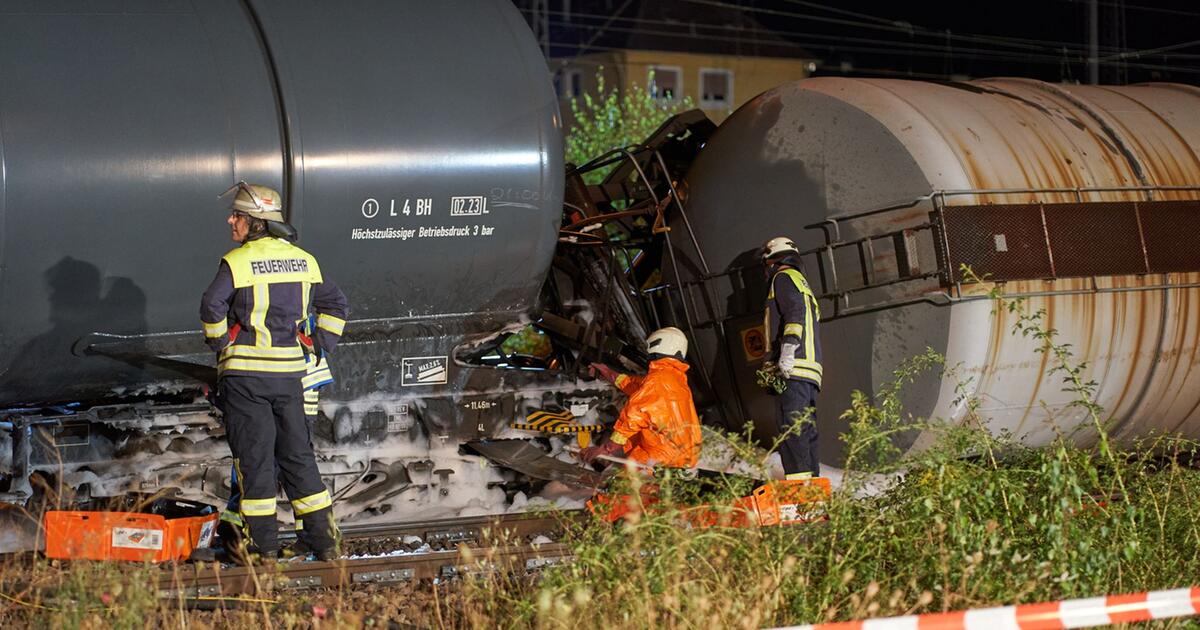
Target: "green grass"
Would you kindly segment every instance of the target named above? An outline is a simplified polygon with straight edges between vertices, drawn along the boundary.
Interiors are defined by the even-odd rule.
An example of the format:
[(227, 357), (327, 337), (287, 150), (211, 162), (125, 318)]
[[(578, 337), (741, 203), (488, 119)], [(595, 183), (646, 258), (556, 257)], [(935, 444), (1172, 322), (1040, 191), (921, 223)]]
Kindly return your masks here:
[[(1043, 312), (1027, 312), (1025, 302), (996, 296), (998, 306), (1019, 315), (1015, 333), (1036, 339), (1052, 366), (1100, 436), (1096, 448), (1078, 449), (1066, 434), (1044, 447), (1029, 449), (1010, 436), (991, 436), (969, 399), (965, 419), (954, 424), (907, 416), (900, 401), (904, 386), (931, 369), (956, 378), (932, 350), (904, 362), (873, 398), (858, 392), (842, 417), (848, 469), (845, 485), (829, 500), (827, 522), (773, 529), (691, 529), (680, 525), (680, 513), (690, 501), (678, 478), (663, 479), (666, 494), (679, 500), (615, 527), (589, 527), (575, 533), (576, 562), (543, 575), (537, 583), (506, 580), (476, 586), (461, 617), (467, 625), (485, 624), (506, 627), (574, 628), (581, 622), (599, 627), (684, 628), (749, 628), (953, 610), (1177, 587), (1200, 583), (1200, 443), (1165, 436), (1122, 447), (1109, 441), (1101, 408), (1093, 402), (1096, 383), (1082, 381), (1085, 366), (1073, 364), (1070, 347), (1056, 342), (1056, 333), (1042, 326)], [(934, 447), (905, 454), (892, 443), (898, 434), (919, 429), (936, 434)], [(707, 500), (731, 500), (745, 490), (731, 487)], [(1194, 620), (1156, 622), (1158, 627), (1197, 627)], [(884, 488), (865, 493), (869, 480), (878, 485), (882, 477)]]
[[(426, 627), (581, 628), (751, 628), (951, 610), (1170, 588), (1200, 583), (1200, 443), (1165, 436), (1125, 446), (1108, 441), (1101, 410), (1092, 401), (1095, 384), (1081, 381), (1082, 367), (1071, 363), (1071, 352), (1042, 327), (1040, 313), (1026, 313), (1021, 302), (1000, 304), (1021, 315), (1017, 333), (1035, 337), (1101, 436), (1095, 448), (1076, 448), (1065, 434), (1046, 447), (1028, 448), (1009, 436), (991, 436), (969, 399), (966, 418), (954, 424), (908, 417), (900, 401), (904, 386), (931, 369), (956, 378), (931, 351), (905, 362), (873, 398), (859, 393), (843, 416), (849, 473), (827, 505), (828, 521), (785, 527), (753, 529), (687, 527), (680, 514), (699, 501), (723, 504), (750, 491), (745, 479), (728, 478), (697, 497), (697, 484), (674, 474), (659, 476), (661, 503), (614, 526), (597, 521), (573, 529), (568, 537), (575, 560), (531, 576), (488, 576), (459, 582), (405, 586), (400, 595), (364, 590), (283, 597), (277, 602), (235, 613), (196, 613), (183, 610), (179, 601), (158, 601), (145, 585), (146, 570), (81, 563), (60, 571), (41, 561), (29, 570), (42, 587), (36, 594), (11, 590), (24, 576), (10, 568), (0, 573), (0, 585), (9, 598), (0, 607), (0, 625), (7, 627), (338, 627), (383, 626), (385, 618)], [(935, 445), (914, 454), (899, 451), (891, 438), (915, 427), (938, 435)], [(761, 460), (764, 452), (733, 435), (729, 445), (750, 460)], [(315, 622), (308, 607), (313, 601), (329, 608), (329, 617)], [(1158, 621), (1151, 627), (1198, 627), (1195, 620)], [(637, 494), (640, 479), (625, 480), (625, 490)]]

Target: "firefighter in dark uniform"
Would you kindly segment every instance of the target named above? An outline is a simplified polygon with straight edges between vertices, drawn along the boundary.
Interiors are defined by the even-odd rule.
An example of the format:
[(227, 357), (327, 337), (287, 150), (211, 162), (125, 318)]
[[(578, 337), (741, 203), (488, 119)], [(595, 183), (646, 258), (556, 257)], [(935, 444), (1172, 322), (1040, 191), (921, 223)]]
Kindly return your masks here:
[[(318, 356), (313, 339), (316, 328), (316, 316), (310, 315), (298, 337), (306, 352), (306, 373), (302, 380), (304, 399), (304, 412), (310, 436), (319, 411), (319, 390), (334, 381), (327, 356)], [(232, 467), (230, 496), (218, 523), (216, 534), (219, 547), (226, 551), (236, 549), (249, 537), (241, 512), (241, 489), (238, 482), (237, 467)], [(297, 542), (281, 551), (282, 557), (292, 557), (314, 553), (321, 560), (331, 559), (334, 554), (313, 549), (303, 533), (303, 517), (295, 517), (295, 527), (299, 535)], [(236, 338), (239, 328), (236, 324), (230, 331), (231, 340)], [(278, 463), (276, 469), (277, 476), (279, 471)]]
[(773, 347), (778, 349), (776, 364), (787, 383), (786, 389), (779, 396), (779, 428), (781, 433), (802, 419), (808, 418), (797, 433), (792, 433), (780, 444), (779, 451), (787, 480), (819, 477), (819, 465), (817, 457), (816, 399), (820, 390), (822, 377), (821, 348), (818, 332), (819, 308), (815, 297), (801, 271), (802, 265), (795, 243), (787, 237), (778, 237), (767, 242), (763, 249), (762, 256), (770, 286), (764, 317), (764, 330), (768, 345), (767, 352), (770, 357)]
[[(239, 512), (250, 541), (241, 558), (278, 556), (276, 509), (276, 468), (296, 518), (304, 523), (299, 540), (320, 557), (331, 557), (335, 550), (337, 529), (332, 517), (332, 500), (319, 475), (306, 419), (302, 379), (310, 372), (309, 365), (334, 349), (341, 335), (347, 314), (346, 296), (333, 284), (325, 281), (315, 257), (275, 234), (283, 234), (282, 198), (270, 188), (240, 182), (225, 194), (236, 191), (228, 220), (233, 240), (242, 244), (222, 257), (216, 276), (202, 297), (200, 314), (208, 344), (218, 353), (218, 390), (241, 496)], [(296, 335), (312, 310), (316, 315), (313, 341), (315, 356), (307, 355)], [(231, 340), (231, 326), (238, 332)]]

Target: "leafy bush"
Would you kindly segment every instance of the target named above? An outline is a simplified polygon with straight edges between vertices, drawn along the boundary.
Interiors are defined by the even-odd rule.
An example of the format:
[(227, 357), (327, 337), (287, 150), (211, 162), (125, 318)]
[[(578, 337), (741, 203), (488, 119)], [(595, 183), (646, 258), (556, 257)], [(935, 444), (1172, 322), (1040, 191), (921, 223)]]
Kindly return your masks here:
[[(671, 102), (657, 100), (643, 87), (635, 83), (627, 93), (621, 94), (617, 87), (606, 85), (602, 67), (596, 74), (597, 88), (595, 96), (586, 92), (580, 97), (570, 99), (572, 122), (565, 136), (565, 158), (569, 162), (579, 166), (613, 149), (634, 145), (643, 141), (671, 116), (696, 107), (690, 97)], [(586, 174), (585, 179), (590, 184), (599, 183), (610, 169), (600, 169)]]

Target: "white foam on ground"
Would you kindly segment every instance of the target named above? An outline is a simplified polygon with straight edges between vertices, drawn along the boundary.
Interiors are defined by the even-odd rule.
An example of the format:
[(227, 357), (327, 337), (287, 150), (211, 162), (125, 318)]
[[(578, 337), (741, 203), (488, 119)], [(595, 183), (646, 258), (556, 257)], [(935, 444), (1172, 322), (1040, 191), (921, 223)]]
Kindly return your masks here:
[[(850, 474), (855, 477), (852, 481), (855, 487), (854, 497), (861, 498), (881, 495), (893, 487), (895, 483), (904, 478), (903, 473), (892, 476), (872, 473), (856, 473), (851, 470)], [(830, 479), (831, 486), (835, 490), (841, 489), (846, 483), (847, 470), (822, 464), (821, 469), (821, 476)]]

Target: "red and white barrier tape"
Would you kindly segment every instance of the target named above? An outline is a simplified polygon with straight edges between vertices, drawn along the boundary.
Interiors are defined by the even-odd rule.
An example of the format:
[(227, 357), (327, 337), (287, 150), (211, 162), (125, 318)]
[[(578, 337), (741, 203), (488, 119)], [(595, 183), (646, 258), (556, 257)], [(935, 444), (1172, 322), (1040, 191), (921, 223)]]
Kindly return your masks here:
[(1200, 614), (1200, 587), (1184, 588), (1044, 603), (875, 619), (860, 621), (794, 626), (775, 630), (1044, 630), (1055, 630), (1065, 628), (1079, 628), (1195, 615)]

